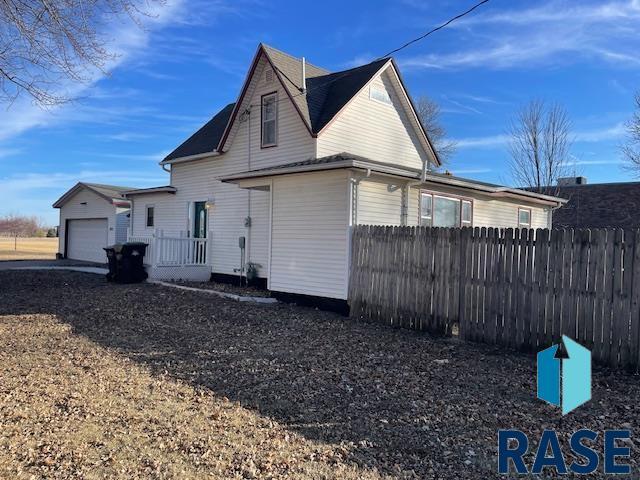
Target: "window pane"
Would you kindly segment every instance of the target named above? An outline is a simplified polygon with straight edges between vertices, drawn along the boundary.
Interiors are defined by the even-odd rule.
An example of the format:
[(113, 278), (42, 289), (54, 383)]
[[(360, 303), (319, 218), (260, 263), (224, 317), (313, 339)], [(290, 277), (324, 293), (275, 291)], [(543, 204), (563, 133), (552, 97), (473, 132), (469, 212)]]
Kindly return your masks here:
[(154, 226), (154, 207), (148, 207), (147, 210), (147, 217), (146, 226), (150, 227)]
[(462, 222), (465, 223), (471, 223), (472, 221), (472, 209), (471, 202), (467, 201), (463, 201), (462, 204)]
[(432, 219), (427, 217), (421, 217), (420, 222), (420, 226), (431, 227), (432, 225)]
[(421, 216), (424, 217), (431, 217), (432, 215), (432, 196), (428, 194), (422, 194), (421, 197)]
[(263, 127), (263, 145), (271, 145), (276, 143), (276, 124), (274, 120), (270, 121), (264, 122)]
[(265, 98), (264, 103), (263, 119), (266, 121), (275, 119), (275, 97), (268, 97), (270, 98)]
[(459, 200), (440, 197), (434, 197), (435, 202), (433, 226), (440, 227), (460, 227), (460, 204)]
[(520, 209), (519, 212), (519, 224), (529, 226), (531, 221), (530, 214), (531, 212), (528, 210)]

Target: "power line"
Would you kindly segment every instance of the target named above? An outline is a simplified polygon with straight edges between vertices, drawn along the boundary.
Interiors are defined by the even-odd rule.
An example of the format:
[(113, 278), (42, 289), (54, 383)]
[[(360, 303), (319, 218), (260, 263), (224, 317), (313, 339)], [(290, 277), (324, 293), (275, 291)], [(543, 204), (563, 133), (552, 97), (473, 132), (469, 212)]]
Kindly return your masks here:
[[(394, 49), (382, 56), (377, 58), (370, 63), (384, 59), (406, 48), (411, 45), (420, 41), (434, 33), (446, 27), (457, 20), (471, 13), (484, 4), (489, 2), (491, 0), (482, 0), (467, 10), (449, 19), (449, 20), (418, 37), (407, 42), (398, 48)], [(305, 91), (301, 91), (295, 95), (291, 95), (292, 99), (305, 94), (313, 90), (319, 89), (340, 79), (349, 74), (350, 69), (323, 83), (314, 86), (314, 88), (309, 88)], [(281, 69), (274, 65), (274, 68), (284, 76), (294, 87), (299, 88)], [(287, 99), (286, 98), (276, 100), (276, 104)], [(247, 107), (262, 106), (258, 104), (251, 104)]]
[(378, 58), (377, 60), (390, 56), (397, 52), (402, 50), (413, 44), (422, 40), (435, 32), (444, 28), (455, 21), (469, 14), (482, 5), (489, 2), (489, 0), (482, 0), (464, 12), (450, 19), (446, 22), (434, 28), (421, 36), (407, 42), (403, 45), (393, 50)]

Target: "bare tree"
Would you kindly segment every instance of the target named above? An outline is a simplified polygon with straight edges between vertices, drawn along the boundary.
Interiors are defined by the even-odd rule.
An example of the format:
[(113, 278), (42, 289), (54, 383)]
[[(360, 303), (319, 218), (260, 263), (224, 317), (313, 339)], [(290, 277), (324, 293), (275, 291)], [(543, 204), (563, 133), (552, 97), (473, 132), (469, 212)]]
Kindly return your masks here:
[[(0, 103), (10, 103), (23, 94), (30, 96), (38, 104), (45, 107), (65, 103), (71, 99), (60, 87), (64, 81), (83, 82), (89, 81), (92, 70), (105, 71), (109, 61), (116, 56), (107, 49), (108, 39), (104, 36), (108, 22), (130, 20), (141, 26), (141, 17), (148, 14), (140, 8), (141, 2), (130, 0), (0, 0)], [(147, 6), (152, 3), (164, 3), (165, 0), (143, 0)]]
[(43, 228), (39, 219), (35, 217), (30, 217), (14, 215), (7, 215), (0, 218), (0, 236), (10, 237), (14, 239), (14, 249), (17, 249), (17, 237), (35, 237)]
[(416, 102), (416, 109), (428, 136), (432, 143), (441, 160), (445, 163), (456, 152), (456, 142), (446, 139), (447, 133), (441, 122), (441, 109), (438, 103), (426, 96), (420, 96)]
[(632, 172), (635, 176), (640, 177), (640, 91), (635, 96), (635, 110), (633, 116), (626, 124), (626, 140), (621, 149), (626, 162), (626, 168)]
[(509, 152), (511, 157), (510, 164), (510, 171), (513, 181), (520, 187), (527, 187), (539, 193), (554, 195), (557, 191), (557, 182), (559, 178), (567, 174), (570, 155), (571, 139), (571, 123), (565, 109), (559, 104), (547, 105), (543, 100), (533, 100), (526, 105), (516, 114), (511, 123), (510, 132)]

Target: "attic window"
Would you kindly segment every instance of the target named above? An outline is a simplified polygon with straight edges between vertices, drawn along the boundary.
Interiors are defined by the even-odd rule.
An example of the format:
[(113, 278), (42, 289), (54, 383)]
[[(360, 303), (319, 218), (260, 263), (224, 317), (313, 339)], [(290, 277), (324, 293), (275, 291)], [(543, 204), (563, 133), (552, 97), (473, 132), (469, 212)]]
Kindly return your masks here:
[(266, 69), (264, 79), (266, 84), (269, 84), (273, 82), (273, 70), (271, 69)]
[(379, 85), (370, 85), (370, 99), (378, 101), (384, 103), (388, 105), (392, 105), (392, 102), (388, 92), (383, 86)]
[(261, 107), (261, 147), (263, 148), (277, 146), (277, 118), (278, 112), (277, 97), (277, 93), (273, 92), (262, 96)]

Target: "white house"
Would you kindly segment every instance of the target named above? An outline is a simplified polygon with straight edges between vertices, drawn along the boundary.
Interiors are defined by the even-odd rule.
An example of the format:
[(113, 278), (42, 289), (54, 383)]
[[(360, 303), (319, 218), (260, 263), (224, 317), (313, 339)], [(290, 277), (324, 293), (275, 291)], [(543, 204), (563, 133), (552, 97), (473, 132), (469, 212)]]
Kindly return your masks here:
[(130, 202), (122, 196), (123, 191), (131, 190), (131, 187), (125, 187), (79, 182), (55, 202), (53, 208), (60, 208), (59, 237), (59, 253), (63, 258), (104, 263), (107, 261), (103, 247), (126, 241), (129, 221)]
[(170, 186), (126, 192), (132, 203), (131, 238), (152, 241), (151, 276), (187, 278), (236, 276), (243, 273), (247, 263), (257, 265), (258, 274), (273, 292), (308, 295), (343, 300), (347, 298), (350, 248), (349, 229), (355, 224), (522, 227), (533, 228), (550, 226), (552, 209), (562, 204), (561, 199), (433, 172), (441, 164), (426, 134), (394, 61), (388, 57), (353, 69), (332, 73), (262, 44), (260, 44), (236, 103), (229, 104), (160, 163), (170, 174)]

